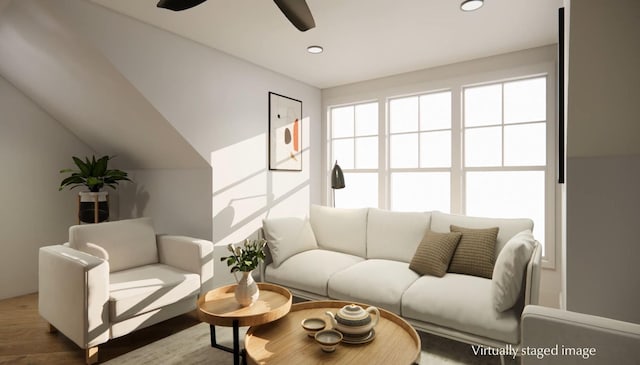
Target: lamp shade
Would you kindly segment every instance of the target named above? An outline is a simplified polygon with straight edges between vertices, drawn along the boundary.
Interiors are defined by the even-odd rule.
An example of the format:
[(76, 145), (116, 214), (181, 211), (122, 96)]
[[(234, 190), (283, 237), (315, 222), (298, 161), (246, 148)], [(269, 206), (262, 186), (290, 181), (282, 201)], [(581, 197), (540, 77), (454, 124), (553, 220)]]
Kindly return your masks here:
[(336, 161), (334, 166), (332, 170), (331, 181), (331, 185), (332, 189), (340, 189), (345, 188), (345, 184), (344, 175), (342, 170)]

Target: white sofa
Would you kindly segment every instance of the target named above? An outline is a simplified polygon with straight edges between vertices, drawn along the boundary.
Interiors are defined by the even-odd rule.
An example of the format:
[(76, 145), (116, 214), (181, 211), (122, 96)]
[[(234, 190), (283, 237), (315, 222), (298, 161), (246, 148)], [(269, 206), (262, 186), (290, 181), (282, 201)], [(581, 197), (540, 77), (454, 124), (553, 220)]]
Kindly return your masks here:
[(640, 324), (625, 322), (602, 317), (533, 305), (528, 305), (524, 310), (522, 316), (522, 365), (572, 365), (601, 364), (634, 365), (640, 364)]
[(86, 362), (91, 363), (97, 361), (99, 345), (115, 338), (195, 309), (198, 295), (211, 289), (213, 276), (213, 244), (209, 241), (182, 236), (156, 235), (150, 217), (128, 220), (73, 226), (69, 228), (69, 240), (67, 244), (42, 247), (39, 252), (39, 314), (50, 323), (51, 331), (59, 331), (86, 351)]
[[(460, 216), (438, 212), (394, 212), (378, 209), (339, 209), (312, 205), (309, 219), (293, 218), (267, 219), (263, 221), (263, 233), (268, 242), (270, 254), (261, 269), (261, 277), (265, 281), (285, 286), (296, 296), (307, 299), (330, 299), (360, 302), (377, 306), (399, 314), (419, 330), (469, 343), (501, 348), (508, 344), (515, 346), (520, 344), (520, 318), (524, 305), (537, 304), (540, 272), (541, 245), (531, 237), (531, 248), (524, 260), (515, 266), (498, 257), (504, 246), (520, 232), (534, 229), (531, 219), (503, 219)], [(497, 262), (503, 261), (516, 272), (509, 275), (509, 268), (500, 267), (502, 277), (520, 277), (514, 296), (515, 305), (503, 311), (495, 310), (495, 274), (498, 267), (494, 268), (494, 279), (446, 272), (443, 277), (422, 276), (408, 267), (427, 230), (449, 233), (451, 225), (472, 228), (499, 227), (495, 246)]]

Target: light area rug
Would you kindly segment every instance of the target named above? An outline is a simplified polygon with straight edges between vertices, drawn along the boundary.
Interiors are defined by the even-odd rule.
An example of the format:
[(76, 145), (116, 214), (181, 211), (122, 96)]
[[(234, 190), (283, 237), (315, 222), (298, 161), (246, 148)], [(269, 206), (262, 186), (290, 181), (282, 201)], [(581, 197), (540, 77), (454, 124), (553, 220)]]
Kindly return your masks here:
[[(104, 363), (110, 365), (174, 364), (187, 365), (192, 364), (229, 365), (233, 364), (232, 354), (210, 347), (209, 324), (201, 323), (145, 346), (120, 356)], [(432, 335), (419, 332), (421, 337), (422, 347), (420, 365), (455, 365), (459, 364), (480, 365), (493, 365), (500, 364), (500, 358), (496, 356), (475, 356), (470, 345)], [(232, 329), (227, 327), (216, 327), (217, 342), (228, 347), (232, 347)], [(246, 330), (241, 329), (241, 337)]]

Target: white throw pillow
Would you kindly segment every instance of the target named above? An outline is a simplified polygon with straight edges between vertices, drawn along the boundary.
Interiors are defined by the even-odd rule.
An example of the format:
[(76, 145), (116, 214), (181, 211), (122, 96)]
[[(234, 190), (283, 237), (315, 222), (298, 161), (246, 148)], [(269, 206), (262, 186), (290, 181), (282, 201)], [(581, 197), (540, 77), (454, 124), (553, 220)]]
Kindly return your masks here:
[(535, 240), (530, 230), (525, 230), (512, 237), (505, 245), (499, 254), (496, 260), (493, 272), (492, 281), (492, 294), (494, 307), (498, 312), (503, 312), (513, 307), (519, 298), (525, 269), (530, 259), (535, 246)]
[(272, 258), (274, 267), (278, 267), (283, 261), (296, 254), (305, 251), (317, 248), (316, 239), (308, 219), (294, 218), (290, 217), (288, 218), (281, 218), (267, 219), (263, 220), (263, 230)]

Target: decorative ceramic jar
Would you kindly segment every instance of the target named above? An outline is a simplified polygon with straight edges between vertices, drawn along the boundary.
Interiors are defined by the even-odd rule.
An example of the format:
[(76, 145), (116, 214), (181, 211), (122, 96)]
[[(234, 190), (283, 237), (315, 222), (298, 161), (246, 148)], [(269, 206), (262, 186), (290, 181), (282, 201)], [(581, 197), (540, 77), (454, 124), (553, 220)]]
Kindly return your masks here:
[(242, 277), (238, 281), (237, 285), (235, 289), (235, 296), (236, 300), (241, 306), (245, 307), (250, 306), (255, 303), (259, 296), (259, 289), (257, 284), (252, 276), (252, 271), (242, 272)]

